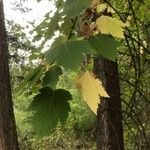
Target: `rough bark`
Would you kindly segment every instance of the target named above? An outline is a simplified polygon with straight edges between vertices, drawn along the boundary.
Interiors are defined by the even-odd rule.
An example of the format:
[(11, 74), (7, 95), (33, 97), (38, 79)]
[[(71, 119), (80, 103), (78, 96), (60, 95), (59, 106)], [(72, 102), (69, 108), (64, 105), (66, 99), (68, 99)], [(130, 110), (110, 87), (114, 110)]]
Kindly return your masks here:
[(118, 73), (117, 63), (108, 60), (101, 57), (99, 57), (95, 59), (94, 66), (94, 71), (97, 76), (102, 82), (104, 86), (110, 97), (111, 98), (101, 98), (101, 101), (97, 112), (98, 116), (97, 133), (97, 149), (100, 150), (124, 150), (123, 137), (122, 117), (121, 100), (120, 95), (120, 91)]
[(8, 57), (8, 49), (6, 39), (6, 33), (4, 19), (3, 2), (4, 1), (0, 0), (0, 150), (19, 150), (17, 138), (17, 136), (15, 122), (13, 110), (13, 106), (11, 94), (10, 78), (9, 74)]

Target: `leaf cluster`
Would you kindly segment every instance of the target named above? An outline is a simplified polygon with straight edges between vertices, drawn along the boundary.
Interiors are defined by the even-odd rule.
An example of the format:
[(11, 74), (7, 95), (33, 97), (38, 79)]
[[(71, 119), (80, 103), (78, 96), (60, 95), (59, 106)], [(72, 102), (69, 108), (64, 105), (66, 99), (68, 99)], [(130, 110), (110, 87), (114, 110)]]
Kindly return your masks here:
[(116, 60), (117, 47), (120, 45), (118, 39), (123, 37), (124, 28), (127, 25), (121, 21), (117, 17), (113, 17), (112, 12), (106, 8), (100, 9), (103, 4), (102, 2), (93, 0), (83, 0), (85, 1), (77, 0), (56, 0), (55, 3), (57, 9), (52, 18), (48, 12), (43, 20), (34, 30), (36, 32), (36, 36), (34, 37), (33, 42), (38, 41), (42, 41), (39, 49), (43, 50), (47, 42), (53, 38), (55, 38), (54, 42), (44, 54), (41, 65), (30, 74), (20, 87), (18, 91), (22, 90), (22, 87), (25, 86), (34, 93), (38, 94), (35, 96), (30, 108), (34, 111), (32, 121), (35, 127), (35, 130), (37, 134), (42, 136), (47, 134), (56, 126), (58, 122), (64, 123), (67, 119), (68, 113), (70, 110), (69, 102), (72, 98), (69, 92), (63, 89), (57, 89), (56, 86), (60, 76), (62, 75), (63, 71), (73, 71), (78, 73), (76, 74), (80, 74), (80, 70), (85, 73), (79, 75), (78, 80), (78, 85), (80, 85), (83, 96), (91, 109), (96, 113), (96, 110), (98, 105), (100, 96), (108, 97), (108, 96), (105, 90), (102, 86), (100, 81), (91, 75), (88, 71), (89, 62), (89, 58), (94, 58), (100, 55), (112, 61)]

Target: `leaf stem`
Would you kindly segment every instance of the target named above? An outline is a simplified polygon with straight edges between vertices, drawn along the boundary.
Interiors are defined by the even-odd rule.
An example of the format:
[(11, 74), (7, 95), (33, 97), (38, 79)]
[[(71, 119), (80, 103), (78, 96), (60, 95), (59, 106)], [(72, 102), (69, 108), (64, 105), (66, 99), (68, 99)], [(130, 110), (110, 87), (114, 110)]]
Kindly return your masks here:
[(71, 28), (71, 30), (68, 36), (67, 41), (69, 40), (74, 29), (77, 21), (77, 17), (76, 16), (73, 24)]

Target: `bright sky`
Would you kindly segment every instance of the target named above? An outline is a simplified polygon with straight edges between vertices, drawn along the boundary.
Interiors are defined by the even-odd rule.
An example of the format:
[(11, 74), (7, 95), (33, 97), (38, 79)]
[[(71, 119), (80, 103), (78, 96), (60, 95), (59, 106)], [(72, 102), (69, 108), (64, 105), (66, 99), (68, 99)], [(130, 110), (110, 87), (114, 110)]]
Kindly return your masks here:
[[(52, 0), (51, 1), (47, 0), (42, 0), (41, 2), (37, 2), (37, 0), (25, 0), (27, 1), (23, 2), (23, 6), (28, 7), (26, 8), (33, 9), (27, 13), (23, 13), (19, 10), (14, 10), (15, 6), (15, 5), (12, 4), (17, 1), (18, 2), (20, 2), (20, 0), (4, 0), (4, 6), (5, 18), (9, 20), (13, 20), (15, 23), (19, 24), (24, 27), (26, 27), (26, 25), (29, 25), (28, 22), (33, 22), (33, 20), (35, 24), (39, 24), (43, 19), (43, 16), (48, 12), (54, 12), (55, 10), (54, 1)], [(33, 29), (32, 26), (27, 26), (30, 28), (25, 28), (23, 31), (25, 32), (27, 37), (32, 39), (32, 35), (29, 34), (29, 31)], [(37, 46), (41, 43), (39, 42), (35, 43), (33, 43)], [(50, 42), (51, 44), (53, 40), (50, 40)], [(49, 45), (50, 47), (50, 44)]]
[(54, 4), (53, 1), (49, 2), (49, 0), (42, 0), (42, 1), (38, 3), (37, 0), (26, 0), (26, 2), (23, 2), (24, 6), (25, 6), (32, 9), (33, 10), (28, 13), (21, 13), (18, 9), (17, 11), (12, 8), (14, 8), (16, 7), (12, 5), (15, 1), (19, 2), (21, 0), (4, 0), (4, 6), (5, 16), (7, 19), (11, 19), (15, 21), (15, 23), (21, 24), (22, 25), (26, 25), (28, 21), (32, 21), (36, 20), (36, 22), (40, 22), (42, 19), (42, 18), (47, 12), (55, 10)]

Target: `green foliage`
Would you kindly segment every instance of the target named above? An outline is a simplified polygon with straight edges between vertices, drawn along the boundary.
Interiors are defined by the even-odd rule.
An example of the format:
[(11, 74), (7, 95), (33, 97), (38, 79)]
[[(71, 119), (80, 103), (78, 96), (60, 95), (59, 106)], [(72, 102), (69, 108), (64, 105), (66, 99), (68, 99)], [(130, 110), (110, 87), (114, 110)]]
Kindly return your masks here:
[[(91, 0), (86, 0), (82, 1), (78, 0), (68, 0), (64, 1), (55, 1), (57, 9), (53, 17), (50, 17), (50, 11), (46, 14), (43, 20), (39, 25), (34, 28), (36, 35), (33, 40), (33, 42), (37, 41), (41, 41), (41, 44), (35, 53), (39, 53), (39, 58), (41, 62), (39, 66), (31, 72), (19, 86), (16, 91), (16, 93), (29, 93), (28, 95), (32, 94), (34, 95), (40, 92), (39, 94), (35, 96), (30, 108), (31, 108), (35, 111), (32, 118), (33, 126), (37, 135), (43, 136), (48, 135), (50, 131), (58, 125), (59, 121), (63, 123), (66, 121), (68, 113), (70, 109), (68, 101), (71, 97), (69, 99), (69, 92), (62, 90), (56, 88), (61, 75), (62, 75), (62, 69), (67, 71), (69, 70), (77, 73), (78, 74), (81, 67), (88, 69), (88, 61), (86, 65), (83, 63), (87, 61), (87, 56), (93, 57), (100, 55), (115, 62), (116, 58), (117, 48), (119, 45), (115, 39), (109, 35), (99, 34), (95, 34), (95, 28), (98, 33), (97, 27), (94, 27), (93, 23), (94, 11), (90, 8)], [(43, 50), (45, 43), (54, 37), (56, 31), (59, 31), (59, 35), (52, 44), (48, 51), (44, 52), (44, 59), (43, 54), (38, 50)], [(88, 7), (91, 11), (92, 15), (86, 14)], [(87, 34), (83, 34), (85, 30)], [(63, 92), (67, 94), (63, 96)], [(94, 22), (96, 25), (96, 20)], [(46, 68), (50, 66), (50, 68)], [(50, 118), (49, 120), (46, 118)]]
[(44, 77), (43, 78), (43, 85), (41, 86), (46, 87), (51, 87), (49, 88), (55, 89), (58, 81), (59, 81), (59, 76), (62, 75), (62, 71), (60, 67), (55, 66), (51, 66), (53, 67), (49, 67), (51, 68), (46, 72)]
[(73, 18), (80, 15), (82, 12), (83, 14), (83, 11), (89, 7), (91, 2), (91, 0), (83, 0), (85, 1), (77, 0), (66, 0), (65, 4), (64, 5), (64, 14), (68, 16), (66, 17)]
[(57, 65), (63, 66), (66, 69), (76, 70), (77, 69), (81, 66), (82, 62), (83, 62), (84, 54), (89, 54), (94, 53), (94, 52), (86, 40), (81, 40), (75, 39), (67, 41), (64, 37), (60, 37), (57, 39), (55, 39), (55, 41), (51, 48), (47, 51), (45, 55), (46, 59), (50, 64), (54, 62), (57, 62)]
[(16, 91), (15, 89), (16, 94), (20, 94), (24, 93), (26, 88), (31, 89), (29, 90), (34, 90), (31, 92), (34, 92), (38, 90), (39, 83), (41, 82), (40, 80), (43, 75), (43, 71), (44, 73), (46, 68), (44, 67), (46, 66), (40, 65), (38, 67), (33, 70), (30, 71), (27, 76), (21, 84), (19, 84), (19, 85), (16, 89)]
[(28, 106), (29, 106), (33, 96), (27, 97), (24, 95), (17, 97), (15, 97), (16, 101), (15, 102), (15, 106), (18, 105), (15, 108), (16, 119), (17, 123), (19, 138), (20, 149), (23, 150), (29, 149), (38, 150), (50, 150), (48, 149), (57, 150), (62, 149), (62, 147), (65, 149), (77, 149), (77, 147), (79, 147), (86, 150), (96, 150), (96, 146), (95, 139), (93, 135), (95, 130), (96, 117), (95, 115), (82, 100), (80, 95), (79, 94), (79, 93), (75, 88), (73, 80), (75, 78), (76, 74), (77, 73), (73, 73), (67, 72), (65, 71), (60, 77), (59, 83), (57, 84), (57, 88), (62, 88), (69, 89), (73, 96), (73, 100), (70, 103), (71, 110), (64, 126), (63, 127), (58, 123), (55, 129), (46, 137), (40, 138), (36, 138), (35, 136), (34, 128), (32, 128), (33, 122), (31, 125), (32, 114), (27, 111)]
[(64, 20), (63, 18), (64, 21), (61, 25), (59, 29), (61, 33), (65, 35), (69, 35), (71, 32), (73, 24), (72, 20), (66, 16), (65, 16)]
[(49, 14), (50, 15), (48, 12), (46, 16), (45, 14), (45, 18), (34, 30), (36, 31), (37, 35), (34, 37), (33, 42), (36, 41), (40, 40), (43, 36), (45, 39), (43, 43), (44, 44), (45, 42), (53, 37), (54, 33), (58, 28), (58, 23), (61, 18), (61, 14), (57, 12), (56, 12), (52, 18), (49, 18)]
[(32, 123), (33, 123), (35, 128), (35, 132), (38, 136), (49, 135), (50, 131), (55, 128), (58, 122), (64, 123), (66, 120), (68, 116), (68, 112), (70, 111), (70, 106), (68, 100), (69, 102), (72, 98), (70, 93), (69, 92), (62, 89), (58, 89), (54, 91), (48, 87), (46, 88), (41, 89), (39, 94), (35, 96), (29, 108), (33, 111)]
[[(95, 56), (100, 55), (110, 60), (115, 61), (117, 55), (119, 66), (121, 91), (122, 95), (123, 116), (125, 147), (126, 150), (137, 149), (135, 150), (144, 149), (146, 150), (150, 147), (146, 147), (146, 138), (149, 143), (149, 135), (150, 131), (149, 124), (149, 79), (149, 39), (150, 39), (149, 35), (150, 27), (149, 28), (150, 13), (149, 8), (150, 4), (150, 0), (140, 1), (139, 0), (127, 1), (117, 0), (119, 1), (110, 0), (107, 7), (111, 7), (109, 3), (116, 9), (117, 13), (112, 14), (102, 11), (100, 12), (103, 16), (100, 21), (99, 28), (100, 33), (97, 36), (97, 29), (92, 30), (92, 32), (89, 37), (82, 34), (81, 23), (83, 28), (88, 33), (91, 26), (96, 22), (95, 17), (101, 17), (92, 10), (89, 15), (86, 10), (90, 5), (88, 0), (78, 1), (68, 0), (65, 2), (61, 0), (55, 0), (56, 4), (57, 10), (53, 17), (50, 17), (50, 13), (48, 12), (42, 22), (34, 30), (37, 34), (32, 42), (26, 39), (24, 32), (21, 32), (22, 29), (17, 24), (7, 31), (11, 33), (8, 36), (11, 58), (10, 62), (13, 87), (20, 85), (17, 89), (21, 95), (20, 97), (16, 96), (17, 90), (13, 88), (14, 96), (14, 104), (20, 144), (25, 146), (20, 149), (46, 150), (53, 149), (81, 149), (90, 150), (95, 149), (95, 140), (93, 137), (93, 129), (95, 126), (95, 116), (78, 95), (73, 82), (79, 72), (75, 71), (73, 75), (71, 71), (77, 70), (90, 52), (92, 58), (93, 60)], [(70, 111), (67, 121), (64, 128), (59, 127), (59, 115), (56, 120), (51, 117), (52, 113), (47, 112), (48, 115), (44, 115), (48, 109), (48, 107), (55, 99), (53, 110), (58, 108), (56, 104), (59, 104), (59, 100), (52, 96), (55, 92), (55, 87), (67, 89), (72, 93), (74, 100), (70, 102), (71, 106), (71, 112), (68, 103), (68, 98), (65, 102), (63, 101), (65, 109), (62, 114), (66, 114)], [(40, 65), (38, 68), (36, 63), (32, 63), (33, 59), (37, 59), (39, 55), (44, 55), (40, 52), (44, 44), (55, 35), (55, 30), (60, 32), (60, 37), (55, 40), (48, 52), (45, 53), (45, 57), (47, 61), (45, 65)], [(119, 49), (119, 56), (117, 54), (119, 43), (109, 35), (101, 34), (102, 33), (109, 33), (115, 36), (123, 36), (123, 29), (119, 22), (114, 26), (115, 17), (126, 22), (129, 18), (130, 27), (127, 27), (126, 34), (127, 43), (122, 40), (122, 45)], [(37, 103), (37, 107), (33, 106), (36, 110), (33, 113), (34, 119), (26, 109), (31, 102), (35, 94), (43, 87), (50, 87), (51, 89), (44, 91), (36, 96), (32, 104)], [(50, 130), (48, 127), (49, 123), (52, 128), (56, 126), (55, 130), (48, 138), (36, 139), (33, 131), (35, 129), (39, 131), (39, 136), (47, 135)], [(32, 43), (44, 39), (42, 44), (37, 48), (31, 46)], [(47, 70), (47, 63), (53, 66)], [(84, 50), (78, 45), (82, 42), (81, 46), (85, 46)], [(48, 132), (43, 131), (46, 124)], [(8, 28), (9, 27), (15, 22), (9, 22)], [(30, 53), (31, 59), (31, 61), (27, 60)], [(30, 118), (32, 120), (33, 130), (31, 127)], [(55, 62), (63, 67), (55, 66)], [(107, 15), (112, 15), (111, 21)], [(69, 72), (63, 69), (63, 68), (72, 70)], [(26, 79), (23, 78), (30, 72)], [(61, 116), (64, 120), (68, 117)], [(19, 54), (20, 48), (23, 53)], [(64, 70), (62, 76), (61, 69)], [(94, 70), (93, 69), (90, 65), (90, 70)], [(22, 95), (24, 92), (29, 94)], [(119, 32), (117, 27), (120, 27)], [(89, 70), (89, 67), (85, 68)], [(54, 50), (56, 50), (56, 55)]]
[[(61, 77), (57, 88), (62, 88), (69, 89), (73, 95), (74, 100), (70, 101), (70, 104), (71, 110), (68, 117), (67, 121), (63, 127), (62, 127), (58, 124), (54, 131), (50, 133), (48, 137), (41, 138), (39, 139), (35, 138), (35, 136), (32, 130), (30, 128), (30, 132), (25, 134), (24, 132), (20, 133), (21, 147), (27, 147), (23, 149), (40, 149), (45, 150), (54, 149), (58, 150), (62, 148), (63, 147), (67, 149), (75, 149), (78, 147), (88, 150), (96, 150), (95, 138), (93, 136), (95, 128), (96, 118), (94, 114), (88, 107), (81, 99), (81, 97), (76, 89), (74, 88), (72, 79), (75, 77), (74, 73), (65, 72)], [(19, 124), (21, 129), (25, 129), (24, 125), (26, 124)], [(26, 100), (22, 98), (21, 98), (19, 103), (22, 103), (22, 99), (25, 101)], [(23, 139), (27, 136), (27, 140)], [(30, 120), (28, 120), (28, 121), (30, 125)]]
[(103, 57), (111, 60), (114, 61), (116, 60), (117, 52), (117, 46), (118, 48), (120, 43), (113, 38), (107, 35), (103, 34), (99, 34), (97, 35), (92, 37), (88, 39), (89, 42), (92, 47), (97, 51), (99, 55), (103, 56)]
[[(33, 40), (33, 42), (38, 41), (42, 43), (35, 52), (39, 53), (40, 65), (32, 72), (29, 75), (20, 85), (16, 91), (17, 92), (18, 90), (21, 94), (26, 92), (32, 94), (36, 94), (40, 92), (39, 94), (35, 96), (30, 108), (34, 111), (32, 120), (36, 133), (41, 136), (48, 135), (51, 130), (57, 126), (59, 121), (63, 124), (66, 120), (70, 109), (68, 101), (71, 97), (70, 93), (64, 90), (56, 89), (59, 78), (62, 74), (62, 69), (71, 71), (76, 72), (78, 75), (82, 65), (84, 69), (88, 69), (88, 65), (87, 56), (94, 57), (100, 55), (115, 62), (116, 58), (117, 48), (119, 45), (117, 41), (108, 34), (111, 33), (107, 31), (108, 35), (100, 34), (100, 32), (97, 36), (98, 31), (105, 33), (99, 30), (102, 24), (103, 30), (107, 30), (105, 26), (107, 16), (103, 16), (103, 22), (99, 21), (96, 27), (98, 16), (95, 20), (95, 17), (96, 10), (91, 7), (91, 0), (72, 0), (60, 1), (55, 1), (57, 9), (53, 17), (50, 17), (50, 11), (46, 14), (43, 20), (39, 25), (34, 28), (36, 35)], [(43, 57), (43, 53), (38, 50), (45, 50), (45, 45), (50, 39), (54, 37), (56, 31), (58, 31), (59, 35), (52, 44), (48, 51), (44, 52), (44, 59)], [(117, 24), (121, 29), (121, 35), (123, 35), (123, 30), (121, 26), (122, 22), (120, 20)], [(116, 23), (114, 17), (112, 22), (111, 20), (111, 26)], [(90, 9), (90, 14), (88, 14), (88, 9)], [(97, 95), (97, 100), (99, 99), (99, 95)], [(109, 26), (112, 32), (112, 27)], [(53, 67), (48, 68), (49, 65)], [(89, 102), (91, 99), (89, 97)]]

